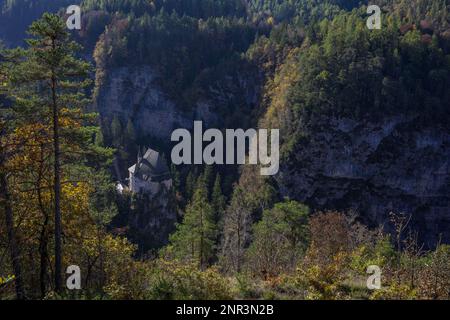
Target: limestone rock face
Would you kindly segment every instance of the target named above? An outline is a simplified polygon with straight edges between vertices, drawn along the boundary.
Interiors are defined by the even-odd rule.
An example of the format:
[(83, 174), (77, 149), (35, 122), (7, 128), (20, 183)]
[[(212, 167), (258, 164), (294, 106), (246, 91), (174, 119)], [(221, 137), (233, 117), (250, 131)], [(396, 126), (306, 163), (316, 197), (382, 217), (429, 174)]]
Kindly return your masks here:
[(122, 67), (109, 70), (104, 82), (99, 89), (99, 94), (96, 101), (97, 109), (105, 123), (111, 120), (116, 113), (124, 124), (129, 119), (131, 119), (139, 136), (145, 136), (149, 135), (155, 138), (164, 139), (170, 138), (171, 133), (175, 128), (191, 126), (190, 115), (182, 112), (175, 105), (159, 88), (155, 81), (156, 75), (152, 68), (145, 66), (143, 67)]
[(135, 67), (120, 67), (106, 70), (106, 75), (97, 89), (98, 93), (95, 102), (95, 109), (99, 112), (104, 124), (109, 126), (114, 115), (118, 115), (123, 125), (131, 118), (139, 137), (150, 137), (170, 144), (170, 136), (174, 129), (181, 128), (192, 129), (194, 120), (202, 120), (205, 128), (220, 128), (224, 127), (231, 128), (245, 127), (249, 125), (243, 118), (253, 119), (250, 115), (257, 104), (260, 88), (260, 77), (256, 77), (252, 72), (237, 73), (232, 76), (226, 76), (212, 83), (206, 88), (204, 94), (194, 105), (186, 106), (176, 102), (167, 95), (158, 83), (158, 74), (151, 66), (139, 66)]
[(421, 125), (417, 119), (398, 116), (377, 120), (354, 121), (349, 119), (332, 119), (324, 117), (315, 123), (313, 127), (307, 129), (308, 135), (297, 144), (294, 151), (282, 163), (278, 180), (282, 194), (306, 203), (317, 209), (337, 209), (341, 210), (354, 209), (359, 213), (362, 221), (371, 226), (382, 226), (392, 232), (388, 216), (391, 211), (398, 213), (403, 212), (412, 215), (411, 225), (418, 233), (425, 246), (433, 247), (442, 235), (442, 242), (450, 244), (450, 132), (444, 128)]

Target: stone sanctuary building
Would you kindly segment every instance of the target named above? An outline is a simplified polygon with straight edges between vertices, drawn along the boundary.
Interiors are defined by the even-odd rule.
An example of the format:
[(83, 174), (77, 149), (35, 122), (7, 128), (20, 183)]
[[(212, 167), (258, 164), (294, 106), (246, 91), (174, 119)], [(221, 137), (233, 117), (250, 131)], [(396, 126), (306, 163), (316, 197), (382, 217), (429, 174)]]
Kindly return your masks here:
[(143, 157), (140, 150), (138, 154), (137, 163), (128, 169), (129, 175), (128, 188), (131, 193), (143, 193), (153, 195), (155, 195), (160, 192), (162, 188), (170, 189), (172, 185), (172, 181), (169, 169), (165, 160), (157, 151), (148, 148)]

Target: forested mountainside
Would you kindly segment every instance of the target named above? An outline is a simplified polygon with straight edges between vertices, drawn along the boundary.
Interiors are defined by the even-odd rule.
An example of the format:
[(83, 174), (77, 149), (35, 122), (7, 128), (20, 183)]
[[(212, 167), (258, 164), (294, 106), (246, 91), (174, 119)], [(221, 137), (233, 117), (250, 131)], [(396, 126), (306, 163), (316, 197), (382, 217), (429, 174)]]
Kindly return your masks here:
[[(67, 229), (65, 262), (74, 261), (88, 271), (86, 297), (179, 299), (226, 298), (448, 298), (450, 271), (450, 94), (450, 0), (88, 0), (82, 1), (0, 0), (0, 38), (6, 47), (25, 46), (27, 27), (47, 10), (64, 17), (67, 5), (78, 4), (82, 7), (82, 30), (68, 32), (83, 48), (75, 56), (89, 61), (93, 67), (82, 75), (92, 80), (79, 89), (92, 100), (75, 110), (90, 119), (80, 120), (69, 112), (62, 131), (74, 125), (79, 130), (74, 147), (66, 139), (64, 147), (74, 155), (62, 160), (80, 165), (65, 173), (68, 180), (84, 181), (62, 190), (67, 206), (63, 208), (63, 228)], [(192, 128), (194, 119), (211, 128), (280, 128), (281, 171), (273, 177), (261, 177), (257, 168), (249, 166), (171, 166), (172, 188), (155, 198), (125, 192), (120, 195), (115, 192), (115, 182), (126, 184), (127, 170), (147, 146), (170, 158), (170, 135), (175, 128)], [(33, 195), (29, 210), (23, 204), (28, 195), (19, 185), (29, 183), (26, 175), (8, 172), (22, 161), (31, 167), (26, 173), (39, 183), (52, 169), (41, 165), (52, 159), (49, 148), (27, 150), (25, 146), (11, 161), (3, 159), (0, 167), (12, 183), (13, 211), (25, 222), (17, 225), (18, 246), (29, 255), (23, 258), (25, 289), (31, 297), (44, 297), (54, 289), (51, 222), (53, 191)], [(8, 51), (0, 57), (6, 63), (0, 75), (22, 90), (18, 93), (5, 84), (3, 104), (11, 107), (19, 97), (30, 102), (18, 104), (27, 109), (36, 102), (25, 91), (30, 89), (17, 74), (26, 69), (26, 65), (13, 68), (10, 59), (26, 59), (27, 54)], [(386, 273), (386, 288), (372, 293), (359, 285), (369, 264), (380, 265)], [(4, 131), (18, 141), (38, 124), (18, 121)], [(368, 4), (381, 7), (381, 30), (371, 30), (366, 26)], [(0, 258), (0, 277), (14, 273), (9, 258)], [(1, 233), (0, 250), (8, 251), (6, 233)], [(40, 167), (31, 165), (41, 150)], [(77, 155), (84, 147), (91, 151), (86, 157)], [(434, 282), (427, 283), (426, 274), (432, 274)], [(74, 211), (64, 221), (64, 210)], [(39, 268), (40, 276), (26, 273)], [(82, 222), (89, 226), (80, 232)], [(40, 136), (44, 146), (48, 137)]]

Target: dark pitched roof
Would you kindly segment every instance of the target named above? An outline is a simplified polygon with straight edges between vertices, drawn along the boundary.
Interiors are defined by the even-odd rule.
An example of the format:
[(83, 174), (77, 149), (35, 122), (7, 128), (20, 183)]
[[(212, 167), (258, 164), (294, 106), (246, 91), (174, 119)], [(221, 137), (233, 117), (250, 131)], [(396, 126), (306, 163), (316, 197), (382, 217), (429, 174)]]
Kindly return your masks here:
[(144, 155), (142, 159), (142, 163), (149, 167), (153, 172), (157, 174), (161, 174), (165, 173), (169, 171), (165, 160), (159, 153), (151, 149), (148, 149)]
[(141, 179), (146, 181), (151, 178), (155, 178), (169, 175), (169, 170), (166, 163), (165, 159), (156, 151), (149, 148), (141, 159), (139, 159), (138, 163), (129, 168), (128, 170), (137, 177)]

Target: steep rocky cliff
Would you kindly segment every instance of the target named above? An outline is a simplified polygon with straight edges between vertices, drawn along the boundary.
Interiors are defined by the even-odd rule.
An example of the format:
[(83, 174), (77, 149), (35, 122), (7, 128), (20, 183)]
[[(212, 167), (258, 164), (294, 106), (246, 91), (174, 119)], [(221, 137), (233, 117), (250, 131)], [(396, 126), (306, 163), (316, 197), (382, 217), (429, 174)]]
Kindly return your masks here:
[(373, 227), (384, 226), (388, 231), (392, 231), (388, 216), (390, 212), (412, 214), (411, 226), (415, 229), (426, 246), (432, 246), (440, 240), (445, 243), (450, 243), (450, 133), (447, 128), (432, 125), (423, 126), (418, 119), (404, 116), (398, 116), (375, 120), (354, 121), (349, 119), (322, 117), (308, 130), (309, 134), (298, 142), (293, 151), (281, 166), (280, 174), (277, 178), (282, 194), (306, 203), (317, 209), (355, 209), (359, 214), (361, 220)]
[(130, 210), (127, 217), (126, 224), (129, 228), (129, 234), (131, 239), (138, 244), (142, 252), (155, 248), (160, 248), (168, 243), (169, 236), (175, 229), (175, 225), (177, 218), (176, 208), (173, 201), (171, 192), (164, 189), (154, 197), (148, 197), (146, 194), (134, 196), (130, 204)]
[(195, 120), (202, 120), (205, 127), (216, 127), (220, 128), (226, 126), (236, 128), (248, 126), (255, 119), (249, 119), (258, 101), (262, 77), (252, 70), (230, 70), (230, 74), (217, 74), (215, 81), (206, 84), (201, 97), (190, 105), (182, 101), (176, 101), (161, 88), (159, 74), (150, 66), (126, 66), (107, 70), (106, 75), (97, 90), (96, 103), (96, 109), (100, 114), (104, 125), (109, 126), (114, 115), (118, 115), (122, 123), (126, 123), (131, 118), (137, 132), (138, 137), (150, 137), (160, 139), (169, 144), (172, 131), (177, 128), (191, 129)]
[(180, 111), (175, 105), (162, 91), (155, 82), (156, 74), (150, 66), (144, 67), (122, 67), (109, 70), (105, 81), (100, 88), (98, 88), (99, 93), (96, 101), (97, 109), (101, 116), (104, 123), (109, 123), (114, 115), (118, 115), (124, 124), (129, 119), (131, 119), (139, 136), (143, 136), (150, 135), (156, 138), (162, 138), (167, 139), (170, 135), (174, 128), (191, 126), (191, 115), (185, 112)]

